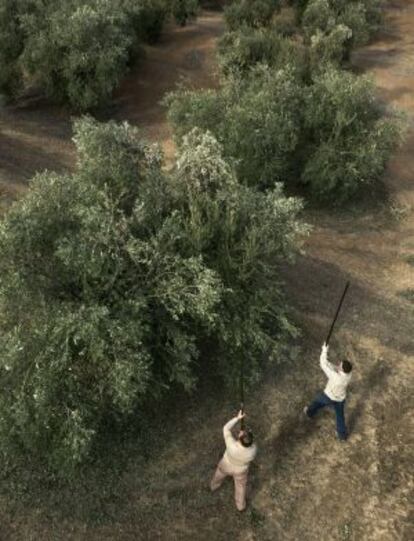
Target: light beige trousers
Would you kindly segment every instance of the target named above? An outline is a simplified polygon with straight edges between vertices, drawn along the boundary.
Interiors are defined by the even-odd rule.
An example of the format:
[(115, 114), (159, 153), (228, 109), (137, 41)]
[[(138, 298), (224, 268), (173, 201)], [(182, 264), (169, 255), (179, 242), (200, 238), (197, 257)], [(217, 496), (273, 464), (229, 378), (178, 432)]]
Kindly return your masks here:
[(236, 506), (239, 511), (243, 511), (246, 507), (246, 492), (247, 486), (248, 470), (242, 473), (235, 472), (227, 462), (221, 459), (217, 467), (210, 484), (211, 491), (215, 491), (220, 487), (223, 481), (228, 475), (234, 478), (235, 500)]

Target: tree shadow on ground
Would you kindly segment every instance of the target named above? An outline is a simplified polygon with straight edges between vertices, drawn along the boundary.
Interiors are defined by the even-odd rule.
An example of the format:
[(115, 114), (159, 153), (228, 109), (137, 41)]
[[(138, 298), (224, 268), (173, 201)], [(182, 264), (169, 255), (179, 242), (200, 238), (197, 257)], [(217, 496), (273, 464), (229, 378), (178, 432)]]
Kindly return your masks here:
[(347, 420), (347, 424), (349, 433), (352, 437), (353, 433), (357, 432), (358, 427), (358, 423), (362, 415), (365, 405), (370, 402), (380, 388), (383, 388), (392, 371), (391, 367), (385, 363), (384, 359), (378, 359), (376, 363), (363, 378), (355, 387), (352, 392), (357, 396), (357, 400), (350, 411)]
[(375, 67), (395, 67), (396, 62), (396, 58), (399, 55), (404, 53), (404, 49), (398, 46), (391, 48), (373, 47), (360, 49), (354, 52), (352, 59), (352, 71), (358, 74), (362, 74), (368, 71), (372, 71)]
[(302, 408), (298, 407), (297, 415), (289, 417), (283, 421), (277, 435), (271, 441), (266, 447), (266, 452), (277, 457), (272, 467), (272, 471), (276, 471), (280, 462), (280, 457), (284, 457), (293, 452), (296, 447), (306, 445), (306, 441), (311, 437), (317, 428), (316, 424), (309, 419), (306, 419), (302, 411)]
[(52, 150), (37, 145), (32, 141), (25, 141), (24, 137), (19, 137), (5, 136), (0, 133), (0, 144), (1, 148), (0, 163), (0, 173), (3, 178), (9, 182), (13, 182), (17, 184), (25, 184), (37, 173), (47, 169), (59, 172), (68, 171), (68, 163), (66, 158), (60, 151)]

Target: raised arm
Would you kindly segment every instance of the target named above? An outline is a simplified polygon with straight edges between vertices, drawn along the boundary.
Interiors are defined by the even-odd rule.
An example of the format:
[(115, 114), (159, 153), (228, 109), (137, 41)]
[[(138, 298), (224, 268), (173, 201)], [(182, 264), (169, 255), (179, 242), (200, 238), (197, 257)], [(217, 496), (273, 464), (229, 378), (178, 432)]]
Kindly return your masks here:
[(337, 374), (337, 373), (333, 365), (328, 361), (328, 357), (327, 357), (329, 346), (327, 346), (325, 342), (322, 347), (322, 349), (320, 357), (320, 364), (321, 368), (327, 376), (328, 378), (332, 376)]
[(224, 439), (227, 445), (228, 441), (230, 443), (236, 441), (232, 434), (231, 430), (237, 423), (240, 420), (244, 417), (244, 414), (240, 411), (237, 416), (233, 418), (224, 425), (223, 429), (223, 433)]

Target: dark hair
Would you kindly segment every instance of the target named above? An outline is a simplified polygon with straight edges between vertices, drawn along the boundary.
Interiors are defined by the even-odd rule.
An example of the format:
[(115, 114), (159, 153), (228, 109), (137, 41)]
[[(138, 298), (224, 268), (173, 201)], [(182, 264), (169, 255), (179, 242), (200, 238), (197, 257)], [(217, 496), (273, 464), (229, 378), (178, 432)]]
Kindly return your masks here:
[(342, 369), (344, 373), (350, 373), (352, 370), (352, 363), (347, 360), (343, 360), (342, 363)]
[(252, 431), (248, 429), (246, 429), (240, 437), (239, 440), (244, 447), (249, 447), (253, 444), (253, 440), (254, 440)]

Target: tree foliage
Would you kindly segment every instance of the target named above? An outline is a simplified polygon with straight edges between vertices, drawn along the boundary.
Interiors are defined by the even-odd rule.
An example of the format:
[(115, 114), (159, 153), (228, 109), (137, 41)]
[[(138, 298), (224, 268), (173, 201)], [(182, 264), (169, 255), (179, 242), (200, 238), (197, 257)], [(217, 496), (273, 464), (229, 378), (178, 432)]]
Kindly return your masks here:
[(274, 14), (280, 7), (280, 0), (235, 0), (226, 6), (224, 15), (227, 25), (230, 30), (236, 30), (243, 27), (249, 27), (258, 28), (268, 26), (270, 25)]
[(0, 0), (0, 22), (2, 30), (0, 37), (0, 61), (2, 65), (0, 76), (0, 91), (12, 97), (22, 88), (26, 79), (38, 82), (53, 99), (70, 105), (72, 109), (84, 111), (105, 104), (110, 98), (130, 64), (139, 56), (140, 46), (143, 42), (155, 42), (159, 37), (167, 17), (172, 13), (181, 25), (197, 13), (197, 0)]
[(306, 68), (305, 52), (303, 46), (299, 43), (282, 36), (276, 30), (245, 28), (235, 31), (225, 33), (219, 43), (219, 59), (221, 69), (224, 75), (237, 75), (241, 77), (258, 64), (265, 64), (276, 70), (288, 67), (297, 71), (299, 76), (302, 76)]
[(26, 5), (26, 0), (1, 0), (0, 7), (0, 93), (10, 97), (14, 96), (18, 92), (22, 85), (22, 73), (19, 64), (19, 59), (24, 47), (24, 35), (21, 27), (19, 18)]
[(172, 0), (171, 6), (172, 14), (179, 25), (185, 26), (188, 20), (196, 17), (199, 5), (198, 0)]
[(46, 20), (41, 12), (34, 16), (26, 16), (24, 27), (28, 37), (22, 59), (23, 65), (40, 83), (54, 99), (70, 104), (74, 109), (85, 110), (95, 107), (103, 103), (109, 98), (125, 72), (130, 48), (132, 44), (132, 36), (125, 31), (127, 27), (125, 14), (117, 9), (111, 0), (97, 0), (86, 4), (82, 2), (68, 2), (50, 11)]
[(318, 29), (310, 38), (310, 42), (308, 51), (309, 69), (312, 73), (324, 71), (331, 66), (339, 68), (346, 56), (349, 45), (349, 41), (352, 36), (352, 31), (346, 25), (341, 24), (334, 26), (330, 33), (324, 33)]
[[(348, 1), (340, 0), (308, 0), (301, 16), (301, 23), (305, 39), (310, 43), (318, 43), (318, 48), (322, 50), (324, 60), (330, 56), (336, 60), (340, 55), (340, 60), (348, 60), (351, 52), (354, 47), (363, 45), (367, 43), (371, 35), (379, 26), (381, 19), (380, 2), (375, 0)], [(338, 54), (338, 48), (342, 48), (342, 55)]]
[(114, 0), (118, 5), (117, 9), (126, 14), (129, 34), (133, 37), (135, 50), (141, 42), (154, 43), (159, 39), (165, 22), (168, 16), (168, 7), (167, 0)]
[[(228, 380), (238, 372), (241, 356), (247, 357), (246, 377), (256, 378), (265, 357), (277, 353), (286, 335), (293, 330), (287, 319), (278, 276), (278, 264), (292, 257), (298, 236), (303, 230), (297, 218), (301, 203), (283, 195), (280, 184), (263, 193), (240, 184), (231, 166), (223, 159), (221, 146), (211, 134), (194, 131), (184, 137), (174, 172), (164, 173), (159, 149), (142, 141), (135, 129), (126, 124), (100, 124), (88, 118), (76, 122), (74, 139), (78, 153), (78, 169), (72, 176), (43, 172), (32, 181), (29, 193), (9, 210), (0, 226), (0, 339), (1, 347), (0, 448), (9, 457), (18, 452), (30, 452), (44, 457), (51, 466), (68, 473), (72, 467), (86, 459), (107, 422), (123, 422), (132, 412), (139, 417), (142, 405), (150, 396), (158, 400), (171, 386), (189, 391), (197, 384), (198, 362), (209, 362)], [(200, 347), (210, 344), (216, 351), (214, 358), (200, 357)]]
[(223, 145), (225, 156), (234, 163), (239, 177), (246, 184), (264, 189), (275, 181), (282, 181), (289, 185), (301, 183), (308, 187), (308, 197), (334, 200), (338, 203), (350, 198), (360, 187), (379, 178), (391, 153), (401, 137), (401, 123), (396, 115), (384, 116), (384, 111), (376, 97), (373, 84), (367, 79), (333, 68), (328, 65), (316, 72), (310, 84), (305, 85), (289, 68), (277, 71), (263, 65), (252, 69), (246, 78), (228, 77), (218, 91), (194, 91), (182, 89), (168, 96), (169, 116), (179, 145), (183, 136), (194, 127), (211, 131)]
[(291, 69), (274, 71), (265, 66), (259, 66), (251, 70), (248, 77), (241, 79), (237, 77), (226, 80), (219, 91), (193, 91), (182, 89), (170, 95), (165, 102), (169, 105), (168, 117), (174, 128), (179, 145), (183, 135), (195, 127), (205, 130), (211, 130), (223, 146), (225, 156), (234, 161), (238, 176), (245, 183), (263, 188), (272, 185), (276, 181), (284, 181), (290, 178), (294, 161), (294, 154), (300, 137), (302, 92), (300, 84)]
[[(223, 147), (225, 158), (234, 163), (239, 179), (248, 185), (265, 189), (276, 181), (285, 182), (287, 186), (302, 184), (307, 188), (306, 195), (310, 197), (341, 202), (350, 197), (362, 186), (379, 178), (392, 151), (401, 139), (401, 122), (391, 113), (386, 115), (375, 95), (375, 88), (368, 80), (342, 71), (341, 66), (352, 47), (366, 42), (372, 29), (367, 18), (374, 15), (378, 1), (310, 0), (301, 4), (303, 11), (297, 31), (304, 39), (282, 35), (271, 24), (266, 28), (254, 28), (244, 25), (233, 31), (228, 21), (229, 30), (219, 42), (220, 67), (224, 76), (219, 90), (194, 91), (181, 87), (165, 99), (178, 146), (185, 134), (195, 127), (211, 131)], [(241, 9), (245, 4), (238, 2), (234, 6)]]
[(302, 172), (301, 178), (304, 183), (309, 185), (313, 194), (322, 199), (333, 199), (338, 202), (348, 199), (362, 186), (379, 178), (392, 151), (401, 136), (401, 124), (397, 117), (385, 117), (381, 106), (375, 96), (373, 81), (365, 77), (359, 77), (349, 73), (333, 69), (329, 69), (316, 77), (306, 94), (304, 112), (304, 134), (309, 143), (306, 153), (307, 157)]

